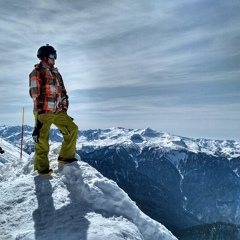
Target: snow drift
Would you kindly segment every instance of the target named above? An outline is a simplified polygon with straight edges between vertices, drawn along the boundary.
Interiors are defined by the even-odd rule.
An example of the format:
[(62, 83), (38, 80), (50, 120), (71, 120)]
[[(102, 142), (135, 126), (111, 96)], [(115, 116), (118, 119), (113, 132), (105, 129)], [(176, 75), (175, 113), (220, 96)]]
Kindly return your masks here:
[(104, 177), (93, 168), (86, 163), (80, 161), (67, 165), (58, 165), (56, 160), (60, 144), (56, 143), (52, 145), (49, 156), (50, 164), (55, 173), (50, 177), (39, 177), (33, 170), (33, 154), (30, 155), (24, 154), (21, 160), (18, 157), (18, 149), (1, 139), (1, 145), (6, 152), (0, 156), (0, 188), (1, 200), (0, 207), (0, 240), (9, 239), (23, 240), (38, 239), (44, 239), (93, 240), (98, 239), (119, 240), (123, 239), (150, 240), (171, 240), (176, 239), (164, 226), (145, 215), (128, 196), (124, 191), (119, 188), (115, 182)]

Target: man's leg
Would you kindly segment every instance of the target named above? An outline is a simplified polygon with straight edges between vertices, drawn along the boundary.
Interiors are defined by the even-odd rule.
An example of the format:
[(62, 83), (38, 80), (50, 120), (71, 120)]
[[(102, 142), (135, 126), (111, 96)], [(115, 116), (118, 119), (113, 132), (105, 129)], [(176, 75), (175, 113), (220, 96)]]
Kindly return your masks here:
[(46, 114), (45, 119), (39, 119), (38, 115), (35, 111), (34, 114), (36, 121), (39, 120), (42, 124), (41, 128), (39, 130), (39, 142), (35, 144), (35, 151), (34, 166), (34, 170), (43, 171), (41, 170), (49, 169), (49, 162), (48, 158), (49, 148), (49, 138), (51, 123), (52, 125), (51, 120), (49, 115), (53, 115), (51, 114)]
[(60, 112), (55, 114), (55, 118), (53, 122), (53, 124), (57, 126), (59, 130), (63, 133), (63, 139), (61, 149), (59, 154), (61, 157), (68, 158), (75, 158), (76, 148), (76, 144), (78, 133), (78, 127), (69, 116), (65, 113)]

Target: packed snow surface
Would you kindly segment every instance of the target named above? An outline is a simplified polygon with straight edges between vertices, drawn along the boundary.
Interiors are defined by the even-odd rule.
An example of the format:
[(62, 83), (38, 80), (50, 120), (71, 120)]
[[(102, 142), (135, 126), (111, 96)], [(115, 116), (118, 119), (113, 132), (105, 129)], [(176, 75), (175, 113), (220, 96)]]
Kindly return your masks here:
[(78, 156), (79, 161), (74, 163), (59, 166), (56, 160), (60, 145), (56, 143), (51, 146), (49, 157), (51, 168), (55, 171), (51, 177), (40, 177), (33, 170), (33, 154), (29, 156), (24, 153), (22, 159), (19, 159), (19, 150), (8, 143), (1, 139), (1, 146), (6, 152), (0, 155), (0, 193), (1, 197), (0, 208), (0, 240), (29, 240), (33, 239), (44, 240), (52, 239), (65, 240), (124, 240), (177, 240), (164, 226), (145, 215), (128, 196), (124, 191), (119, 188), (115, 182), (104, 177), (93, 168), (86, 163), (82, 162)]

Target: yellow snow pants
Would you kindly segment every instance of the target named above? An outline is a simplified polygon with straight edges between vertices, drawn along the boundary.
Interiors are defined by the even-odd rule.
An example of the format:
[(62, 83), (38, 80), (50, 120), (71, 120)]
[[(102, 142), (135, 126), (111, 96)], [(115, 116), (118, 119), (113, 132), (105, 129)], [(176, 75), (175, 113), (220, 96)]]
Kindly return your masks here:
[(49, 144), (50, 128), (53, 123), (63, 134), (62, 144), (59, 155), (65, 158), (74, 158), (76, 150), (76, 144), (78, 133), (78, 127), (73, 121), (67, 114), (62, 112), (52, 113), (46, 113), (45, 118), (39, 118), (37, 111), (34, 111), (34, 116), (36, 121), (38, 120), (42, 123), (42, 127), (40, 128), (39, 135), (39, 142), (35, 144), (34, 170), (38, 170), (41, 171), (45, 169), (49, 168), (49, 161), (48, 157), (49, 149)]

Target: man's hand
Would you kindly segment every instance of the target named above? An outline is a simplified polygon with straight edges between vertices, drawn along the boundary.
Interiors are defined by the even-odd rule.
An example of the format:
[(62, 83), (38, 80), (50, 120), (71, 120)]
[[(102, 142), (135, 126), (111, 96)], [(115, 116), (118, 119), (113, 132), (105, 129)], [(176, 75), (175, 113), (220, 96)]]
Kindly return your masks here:
[(38, 143), (39, 141), (39, 137), (40, 133), (39, 135), (39, 129), (36, 127), (35, 126), (33, 133), (32, 132), (32, 137), (35, 143)]
[(33, 133), (32, 132), (32, 137), (35, 143), (38, 143), (39, 142), (40, 130), (43, 124), (38, 120), (37, 119), (35, 126)]
[(64, 107), (62, 110), (62, 113), (67, 113), (67, 111)]
[(39, 135), (33, 135), (32, 137), (35, 143), (38, 143), (39, 141)]

